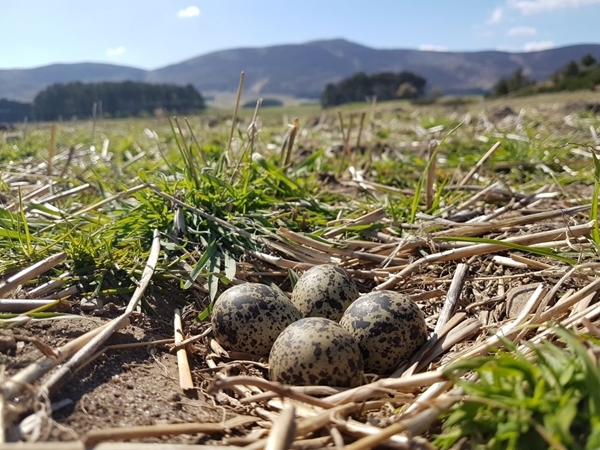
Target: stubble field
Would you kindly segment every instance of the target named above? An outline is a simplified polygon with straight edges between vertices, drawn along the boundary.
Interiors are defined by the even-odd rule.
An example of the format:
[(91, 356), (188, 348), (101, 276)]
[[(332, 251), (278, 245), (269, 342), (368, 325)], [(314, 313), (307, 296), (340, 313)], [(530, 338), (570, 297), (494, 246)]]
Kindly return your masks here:
[[(405, 102), (355, 105), (323, 111), (313, 106), (241, 111), (234, 123), (231, 111), (211, 110), (199, 116), (29, 125), (0, 135), (0, 359), (2, 369), (1, 436), (4, 442), (70, 441), (61, 448), (85, 448), (101, 443), (97, 448), (136, 448), (133, 443), (154, 444), (263, 448), (526, 448), (596, 448), (600, 446), (599, 303), (598, 225), (600, 93), (584, 92), (488, 101), (476, 99), (417, 106)], [(425, 314), (431, 338), (389, 378), (369, 373), (363, 387), (354, 389), (285, 387), (268, 381), (268, 360), (249, 354), (228, 353), (212, 340), (208, 319), (213, 300), (229, 286), (258, 281), (289, 293), (303, 271), (320, 264), (339, 264), (356, 280), (361, 293), (387, 289), (407, 293)], [(193, 388), (183, 390), (179, 383), (192, 382)], [(181, 355), (187, 354), (189, 373)]]

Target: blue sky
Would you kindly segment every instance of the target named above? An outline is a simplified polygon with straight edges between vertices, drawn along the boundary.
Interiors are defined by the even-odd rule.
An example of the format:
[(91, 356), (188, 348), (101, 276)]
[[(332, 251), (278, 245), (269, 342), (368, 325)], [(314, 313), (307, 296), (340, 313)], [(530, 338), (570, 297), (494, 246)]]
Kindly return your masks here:
[(4, 37), (0, 52), (0, 68), (33, 67), (58, 62), (107, 62), (149, 69), (157, 68), (216, 50), (240, 47), (255, 47), (341, 37), (375, 48), (404, 48), (467, 51), (494, 49), (512, 51), (528, 51), (581, 43), (599, 43), (600, 0), (423, 0), (419, 1), (385, 0), (252, 0), (5, 0), (0, 3), (0, 35)]

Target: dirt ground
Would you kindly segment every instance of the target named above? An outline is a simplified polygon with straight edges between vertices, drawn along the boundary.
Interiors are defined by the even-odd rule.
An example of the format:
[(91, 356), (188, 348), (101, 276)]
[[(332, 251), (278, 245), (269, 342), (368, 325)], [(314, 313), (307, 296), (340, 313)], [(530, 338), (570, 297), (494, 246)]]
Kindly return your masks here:
[[(230, 416), (222, 406), (218, 406), (200, 389), (185, 393), (180, 389), (176, 355), (170, 353), (171, 343), (130, 348), (110, 349), (70, 377), (66, 383), (58, 388), (51, 398), (53, 404), (66, 399), (68, 404), (53, 413), (54, 424), (50, 421), (42, 427), (38, 440), (45, 441), (67, 441), (80, 439), (88, 430), (111, 427), (201, 422), (221, 422)], [(55, 349), (107, 321), (109, 317), (96, 317), (88, 315), (89, 320), (54, 320), (31, 322), (23, 327), (2, 331), (6, 335), (37, 337)], [(173, 331), (170, 323), (150, 318), (144, 314), (136, 314), (133, 318), (130, 325), (114, 334), (107, 342), (107, 346), (171, 339)], [(0, 364), (5, 366), (5, 378), (44, 356), (32, 343), (18, 342), (17, 348), (7, 353), (0, 353)], [(222, 439), (223, 435), (183, 435), (139, 439), (135, 442), (163, 442), (187, 444), (196, 443), (208, 443)], [(206, 366), (203, 356), (191, 354), (190, 359), (195, 386), (205, 388), (209, 382), (201, 375)], [(199, 330), (207, 324), (188, 324), (183, 328)], [(194, 349), (203, 353), (204, 344), (194, 344)], [(16, 423), (24, 418), (22, 413)]]

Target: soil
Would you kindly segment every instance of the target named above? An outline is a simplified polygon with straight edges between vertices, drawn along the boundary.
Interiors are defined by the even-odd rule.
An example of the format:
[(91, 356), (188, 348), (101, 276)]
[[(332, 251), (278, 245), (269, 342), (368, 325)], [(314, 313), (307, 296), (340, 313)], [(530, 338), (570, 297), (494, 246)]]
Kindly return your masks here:
[[(79, 440), (89, 430), (108, 427), (203, 422), (221, 422), (232, 415), (202, 392), (209, 382), (202, 377), (202, 368), (206, 368), (203, 357), (191, 353), (190, 358), (196, 389), (185, 393), (180, 388), (176, 356), (170, 352), (170, 344), (110, 349), (72, 375), (64, 385), (57, 388), (51, 399), (53, 404), (66, 399), (68, 404), (53, 413), (52, 421), (44, 424), (37, 439), (41, 441), (62, 441)], [(22, 327), (4, 331), (3, 335), (12, 335), (17, 338), (18, 346), (7, 354), (0, 353), (0, 364), (5, 366), (5, 377), (9, 377), (44, 356), (32, 343), (19, 341), (19, 336), (36, 337), (53, 348), (57, 348), (109, 320), (109, 317), (98, 318), (87, 315), (81, 320), (52, 320), (32, 322)], [(117, 332), (108, 340), (107, 345), (130, 344), (172, 338), (172, 324), (151, 318), (144, 314), (133, 315), (130, 325)], [(185, 444), (206, 443), (224, 436), (188, 435), (182, 435), (138, 439), (134, 442), (164, 442)], [(23, 411), (31, 408), (24, 407), (14, 423), (18, 424), (24, 417)], [(204, 344), (195, 344), (195, 349), (204, 354)]]

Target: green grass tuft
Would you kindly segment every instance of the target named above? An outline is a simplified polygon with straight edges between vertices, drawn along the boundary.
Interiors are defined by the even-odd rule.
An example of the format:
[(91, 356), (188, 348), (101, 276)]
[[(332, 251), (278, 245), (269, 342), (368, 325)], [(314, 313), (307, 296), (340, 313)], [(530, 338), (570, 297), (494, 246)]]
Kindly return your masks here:
[[(544, 341), (538, 344), (527, 344), (523, 350), (509, 342), (505, 342), (506, 349), (493, 355), (451, 364), (446, 371), (466, 393), (465, 399), (445, 415), (441, 433), (437, 436), (434, 443), (442, 449), (449, 449), (461, 439), (466, 438), (470, 448), (503, 449), (532, 449), (563, 448), (589, 450), (600, 448), (600, 373), (597, 360), (589, 354), (590, 342), (562, 328), (553, 329), (562, 341), (555, 343)], [(477, 381), (468, 381), (451, 375), (471, 370), (477, 377)]]

